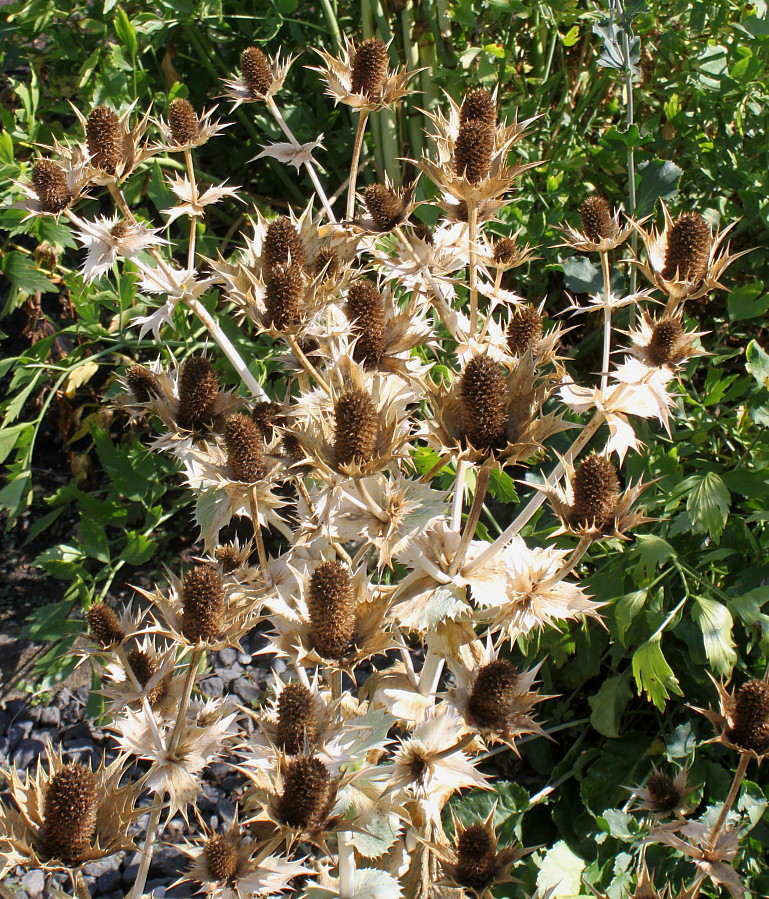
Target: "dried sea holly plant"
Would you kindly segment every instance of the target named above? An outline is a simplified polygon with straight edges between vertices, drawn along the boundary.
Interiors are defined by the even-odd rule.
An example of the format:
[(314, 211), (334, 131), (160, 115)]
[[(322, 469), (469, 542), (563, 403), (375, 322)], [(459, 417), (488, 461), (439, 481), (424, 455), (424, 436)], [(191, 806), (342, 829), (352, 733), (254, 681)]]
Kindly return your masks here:
[[(79, 897), (87, 893), (82, 871), (89, 862), (141, 842), (142, 854), (131, 898), (142, 897), (153, 853), (177, 812), (192, 822), (203, 771), (220, 758), (233, 762), (246, 784), (235, 817), (218, 831), (201, 826), (184, 848), (191, 861), (180, 881), (213, 897), (299, 896), (384, 897), (492, 896), (533, 849), (495, 828), (494, 810), (469, 822), (451, 818), (449, 802), (466, 792), (494, 790), (488, 759), (501, 751), (517, 754), (522, 741), (551, 739), (536, 636), (547, 630), (598, 627), (607, 613), (582, 583), (589, 552), (608, 540), (627, 540), (648, 521), (641, 504), (650, 485), (622, 474), (627, 458), (643, 450), (637, 423), (645, 419), (667, 429), (683, 364), (704, 352), (690, 302), (718, 288), (736, 255), (694, 209), (665, 215), (663, 231), (624, 215), (603, 195), (584, 200), (580, 222), (563, 222), (563, 246), (599, 258), (604, 288), (575, 312), (602, 312), (602, 366), (597, 374), (567, 368), (560, 325), (548, 318), (548, 305), (503, 287), (503, 275), (531, 259), (534, 249), (490, 228), (534, 164), (518, 158), (518, 144), (544, 142), (536, 124), (499, 105), (497, 91), (476, 87), (427, 116), (428, 156), (415, 161), (436, 199), (437, 227), (423, 225), (416, 185), (371, 184), (357, 194), (358, 163), (369, 115), (410, 94), (413, 72), (393, 66), (384, 42), (346, 38), (341, 56), (320, 52), (327, 93), (358, 116), (345, 210), (337, 209), (312, 160), (313, 145), (299, 145), (279, 110), (280, 91), (294, 61), (247, 46), (223, 90), (232, 107), (260, 103), (285, 131), (288, 143), (264, 152), (308, 171), (317, 192), (304, 207), (270, 219), (252, 208), (237, 248), (203, 259), (196, 245), (197, 221), (213, 204), (239, 199), (237, 186), (199, 183), (194, 151), (228, 126), (225, 108), (198, 110), (178, 98), (158, 120), (133, 107), (78, 112), (83, 134), (44, 149), (21, 187), (27, 214), (68, 220), (85, 251), (82, 278), (93, 281), (121, 264), (138, 274), (135, 361), (124, 369), (118, 405), (156, 430), (148, 449), (172, 455), (197, 502), (200, 557), (122, 611), (98, 603), (86, 611), (87, 658), (104, 665), (104, 692), (119, 756), (94, 771), (54, 754), (26, 781), (10, 772), (0, 829), (0, 866), (70, 870)], [(685, 771), (652, 770), (628, 802), (641, 817), (628, 866), (632, 896), (657, 896), (646, 847), (658, 843), (691, 863), (683, 896), (696, 897), (709, 881), (740, 897), (739, 827), (730, 816), (748, 766), (769, 752), (769, 686), (750, 680), (732, 695), (719, 685), (721, 710), (707, 712), (720, 742), (738, 757), (731, 791), (717, 814), (698, 817)], [(267, 636), (266, 655), (286, 662), (266, 700), (251, 710), (199, 694), (208, 651), (234, 647), (256, 627)], [(148, 157), (178, 154), (184, 173), (166, 179), (176, 203), (154, 224), (137, 219), (124, 190)], [(281, 392), (257, 380), (218, 320), (233, 314), (245, 334), (269, 336), (279, 351)], [(143, 359), (143, 335), (171, 336), (182, 309), (207, 329), (208, 350), (179, 362)], [(480, 527), (490, 483), (511, 473), (535, 489), (493, 540)], [(612, 292), (612, 265), (635, 265), (650, 286), (622, 298)], [(521, 532), (548, 501), (560, 526), (537, 541)], [(633, 330), (615, 329), (614, 312), (631, 303), (640, 310)], [(86, 197), (112, 202), (112, 214), (86, 218)], [(246, 542), (227, 542), (221, 534), (233, 520), (250, 529)], [(217, 371), (222, 354), (240, 381), (225, 388)], [(141, 796), (150, 801), (146, 832), (133, 827)], [(634, 231), (646, 252), (625, 259)], [(202, 300), (217, 291), (221, 306), (214, 314)], [(126, 774), (134, 761), (145, 771), (138, 781)]]

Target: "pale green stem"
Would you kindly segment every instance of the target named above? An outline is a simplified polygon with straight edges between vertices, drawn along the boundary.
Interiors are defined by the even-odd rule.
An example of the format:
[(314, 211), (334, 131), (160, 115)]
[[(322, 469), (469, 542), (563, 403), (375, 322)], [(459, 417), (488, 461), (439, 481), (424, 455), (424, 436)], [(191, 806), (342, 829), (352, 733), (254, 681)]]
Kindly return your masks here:
[(470, 335), (474, 336), (477, 330), (478, 306), (476, 239), (478, 211), (476, 203), (468, 201), (468, 240), (469, 264), (470, 308)]
[(369, 114), (367, 110), (360, 109), (353, 150), (348, 187), (346, 211), (346, 217), (348, 221), (352, 219), (354, 215), (357, 178), (359, 163), (367, 119)]
[[(188, 250), (187, 268), (191, 274), (194, 270), (194, 262), (195, 256), (197, 227), (196, 216), (190, 215), (190, 232)], [(190, 149), (185, 149), (184, 154), (187, 173), (191, 186), (192, 205), (196, 205), (198, 198), (198, 192), (191, 151)]]
[(158, 795), (154, 801), (149, 817), (146, 834), (141, 854), (141, 858), (136, 878), (128, 899), (141, 899), (153, 857), (163, 805), (162, 799)]
[(355, 857), (354, 848), (346, 832), (338, 831), (338, 859), (339, 881), (339, 895), (340, 899), (353, 899), (354, 895), (355, 863)]
[(464, 497), (465, 479), (467, 464), (465, 460), (461, 459), (457, 461), (450, 522), (450, 531), (459, 532), (461, 525), (461, 517)]
[(603, 299), (604, 303), (603, 309), (604, 313), (603, 342), (603, 347), (601, 377), (601, 390), (606, 391), (608, 384), (611, 349), (612, 323), (612, 309), (610, 305), (611, 287), (611, 275), (609, 261), (609, 253), (603, 250), (600, 254), (603, 277), (604, 291)]
[(342, 39), (334, 8), (330, 0), (319, 0), (330, 31), (338, 48), (342, 48)]
[(252, 527), (257, 548), (257, 553), (262, 571), (263, 575), (267, 578), (268, 570), (268, 560), (262, 533), (262, 527), (259, 518), (258, 500), (256, 493), (257, 488), (255, 484), (249, 491), (249, 502), (252, 519)]
[(487, 491), (491, 470), (492, 460), (488, 460), (481, 468), (478, 474), (472, 505), (469, 512), (457, 551), (449, 569), (449, 574), (454, 576), (463, 563), (478, 523)]
[(424, 696), (430, 695), (436, 691), (444, 665), (444, 659), (432, 649), (428, 648), (419, 677), (418, 688), (419, 693)]
[[(406, 3), (401, 12), (401, 23), (407, 68), (411, 70), (417, 70), (420, 64), (419, 47), (415, 39), (414, 31), (415, 29), (414, 8), (412, 3)], [(410, 156), (415, 159), (421, 159), (423, 154), (422, 128), (419, 120), (409, 105), (404, 104), (402, 113), (408, 117), (408, 124), (410, 147)]]

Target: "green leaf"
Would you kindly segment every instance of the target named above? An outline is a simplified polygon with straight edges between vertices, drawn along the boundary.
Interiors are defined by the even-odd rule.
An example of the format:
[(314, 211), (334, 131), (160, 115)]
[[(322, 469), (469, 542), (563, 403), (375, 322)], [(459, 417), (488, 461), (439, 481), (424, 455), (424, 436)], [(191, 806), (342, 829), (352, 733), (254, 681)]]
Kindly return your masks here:
[(538, 894), (546, 894), (551, 898), (579, 896), (581, 892), (582, 873), (585, 867), (585, 861), (574, 853), (569, 847), (565, 841), (558, 841), (546, 854), (537, 877)]
[(140, 565), (149, 560), (154, 554), (156, 547), (155, 541), (148, 537), (135, 531), (130, 531), (126, 534), (127, 544), (120, 554), (119, 559), (130, 565)]
[(59, 290), (52, 282), (39, 271), (31, 259), (18, 251), (7, 252), (3, 265), (3, 271), (6, 277), (16, 286), (25, 293), (32, 294), (37, 292), (48, 293)]
[(696, 604), (692, 611), (693, 620), (698, 624), (702, 632), (704, 646), (707, 657), (714, 671), (722, 677), (730, 674), (737, 660), (732, 633), (733, 621), (732, 616), (726, 606), (714, 600), (703, 597), (696, 597)]
[(673, 547), (662, 538), (652, 535), (637, 535), (633, 549), (633, 554), (638, 556), (638, 571), (641, 576), (646, 578), (651, 577), (656, 570), (663, 562), (676, 557), (676, 553)]
[(695, 533), (708, 533), (715, 541), (719, 540), (728, 518), (731, 499), (730, 493), (720, 476), (712, 472), (701, 475), (696, 475), (688, 479), (685, 483), (691, 486), (686, 506)]
[(618, 737), (621, 718), (633, 695), (629, 682), (629, 671), (620, 675), (609, 678), (604, 682), (597, 694), (589, 698), (589, 704), (592, 710), (590, 720), (592, 726), (602, 735), (612, 738)]
[(136, 32), (125, 11), (120, 7), (118, 7), (114, 19), (115, 32), (120, 41), (127, 49), (131, 59), (135, 60), (138, 48)]
[(618, 635), (624, 646), (624, 638), (627, 630), (637, 615), (643, 607), (647, 599), (647, 591), (643, 589), (623, 595), (614, 603), (614, 617), (616, 624)]
[(751, 340), (746, 349), (746, 369), (756, 380), (762, 387), (769, 388), (769, 356), (755, 340)]
[(561, 40), (564, 46), (568, 48), (574, 46), (578, 42), (580, 34), (579, 25), (573, 25), (565, 35), (561, 35)]
[(502, 471), (492, 470), (489, 477), (488, 491), (491, 497), (501, 503), (510, 503), (517, 502), (518, 496), (515, 487), (515, 482), (508, 474)]
[(206, 545), (217, 540), (220, 529), (228, 523), (232, 513), (229, 499), (225, 491), (215, 487), (209, 487), (198, 494), (196, 504), (195, 517)]
[(34, 425), (29, 422), (24, 422), (0, 430), (0, 463), (4, 462), (8, 456), (22, 439), (34, 431)]
[(637, 188), (637, 198), (636, 215), (640, 217), (651, 214), (654, 210), (657, 200), (661, 198), (667, 200), (673, 197), (677, 192), (677, 186), (683, 170), (673, 163), (667, 160), (656, 159), (640, 163), (637, 168), (640, 176)]
[(29, 623), (24, 630), (25, 636), (31, 639), (39, 641), (53, 641), (69, 635), (82, 632), (83, 625), (81, 621), (74, 621), (69, 618), (73, 604), (70, 600), (64, 600), (46, 605), (34, 610), (31, 614)]
[(85, 557), (82, 550), (78, 547), (65, 544), (60, 544), (44, 551), (36, 557), (35, 564), (40, 566), (54, 576), (63, 580), (72, 580), (80, 577), (83, 571), (81, 564)]
[(665, 703), (672, 692), (680, 696), (682, 692), (672, 669), (665, 659), (659, 639), (648, 641), (636, 650), (633, 656), (632, 663), (633, 674), (639, 693), (644, 691), (657, 708), (664, 711)]
[(759, 281), (752, 282), (735, 287), (730, 293), (727, 300), (728, 312), (730, 321), (735, 322), (762, 317), (769, 307), (769, 293), (764, 293), (764, 285)]
[(109, 544), (102, 523), (88, 516), (83, 516), (79, 525), (79, 533), (80, 541), (87, 555), (105, 564), (109, 563), (110, 557)]

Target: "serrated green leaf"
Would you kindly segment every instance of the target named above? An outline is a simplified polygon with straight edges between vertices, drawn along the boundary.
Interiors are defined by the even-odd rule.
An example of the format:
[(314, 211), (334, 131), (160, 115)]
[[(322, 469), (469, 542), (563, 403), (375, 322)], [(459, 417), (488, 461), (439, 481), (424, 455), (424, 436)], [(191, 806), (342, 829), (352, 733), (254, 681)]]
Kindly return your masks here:
[(115, 32), (120, 41), (127, 49), (131, 59), (135, 60), (137, 53), (138, 46), (136, 32), (131, 22), (122, 7), (118, 7), (114, 19)]
[(205, 543), (208, 545), (217, 541), (219, 532), (231, 519), (231, 506), (226, 492), (216, 487), (210, 487), (200, 492), (197, 497), (196, 504), (195, 517)]
[(54, 292), (59, 289), (46, 277), (39, 271), (31, 259), (18, 251), (10, 251), (6, 256), (3, 265), (3, 272), (8, 279), (23, 292), (33, 294), (37, 292), (46, 293)]
[(704, 646), (707, 657), (714, 671), (721, 676), (729, 675), (737, 660), (732, 633), (733, 621), (732, 616), (726, 606), (714, 600), (703, 597), (696, 597), (696, 604), (692, 611), (693, 620), (698, 624), (702, 632)]
[(510, 503), (517, 502), (518, 496), (515, 487), (515, 482), (506, 472), (495, 470), (491, 471), (489, 479), (488, 490), (491, 497), (501, 503)]
[(603, 683), (598, 693), (588, 699), (591, 710), (590, 721), (592, 726), (602, 735), (613, 738), (618, 737), (621, 718), (633, 694), (629, 682), (629, 672), (609, 678)]
[(83, 516), (79, 525), (79, 535), (81, 544), (87, 555), (105, 564), (109, 562), (110, 557), (109, 544), (102, 523), (88, 516)]
[(121, 552), (119, 558), (126, 563), (130, 565), (140, 565), (149, 560), (155, 552), (156, 545), (153, 539), (135, 531), (129, 531), (126, 535), (127, 543)]
[(720, 476), (713, 472), (709, 472), (703, 475), (696, 475), (691, 478), (687, 479), (690, 489), (686, 507), (691, 519), (693, 529), (695, 533), (708, 533), (716, 542), (720, 537), (727, 522), (731, 500), (730, 493)]
[(623, 643), (626, 632), (636, 616), (643, 607), (647, 599), (647, 590), (638, 590), (624, 595), (617, 600), (614, 605), (614, 617), (616, 624), (618, 636)]
[(676, 553), (673, 547), (663, 539), (654, 535), (637, 535), (633, 549), (633, 554), (639, 558), (637, 569), (641, 576), (647, 578), (651, 576), (663, 562), (676, 557)]
[(769, 356), (755, 340), (751, 340), (746, 349), (746, 369), (756, 380), (762, 387), (769, 388)]
[(632, 664), (633, 675), (639, 692), (645, 692), (654, 705), (661, 710), (665, 708), (665, 703), (672, 692), (680, 696), (682, 692), (679, 683), (672, 669), (664, 657), (659, 639), (648, 641), (638, 648), (633, 655)]
[(558, 841), (546, 854), (537, 877), (538, 894), (546, 894), (553, 899), (561, 897), (571, 897), (580, 895), (582, 875), (585, 867), (585, 861), (574, 853), (569, 847), (565, 841)]

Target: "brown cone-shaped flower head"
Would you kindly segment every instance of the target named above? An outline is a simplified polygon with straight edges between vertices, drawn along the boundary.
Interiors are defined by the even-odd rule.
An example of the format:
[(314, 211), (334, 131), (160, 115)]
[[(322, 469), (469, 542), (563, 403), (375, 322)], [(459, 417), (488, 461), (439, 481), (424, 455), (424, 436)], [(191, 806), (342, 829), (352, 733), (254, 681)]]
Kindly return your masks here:
[(342, 658), (350, 652), (356, 624), (354, 597), (350, 573), (344, 564), (338, 561), (323, 561), (315, 569), (310, 579), (307, 602), (310, 621), (309, 635), (315, 649), (323, 658), (336, 659)]
[(271, 441), (274, 435), (275, 428), (284, 418), (284, 407), (279, 403), (268, 401), (263, 401), (255, 405), (252, 410), (251, 416), (253, 420), (257, 425), (265, 441)]
[(170, 104), (168, 112), (171, 135), (175, 143), (181, 146), (188, 144), (194, 139), (198, 132), (199, 124), (197, 115), (191, 103), (186, 98), (177, 98)]
[(503, 730), (506, 726), (510, 711), (518, 694), (518, 685), (519, 679), (517, 669), (507, 660), (496, 660), (484, 666), (479, 671), (467, 702), (467, 716), (480, 730)]
[(620, 486), (616, 468), (608, 457), (595, 453), (586, 457), (575, 472), (572, 479), (573, 502), (570, 523), (572, 527), (595, 527), (601, 530), (612, 521), (620, 496)]
[(472, 184), (477, 184), (486, 178), (490, 173), (492, 155), (494, 147), (494, 127), (481, 120), (469, 120), (460, 126), (454, 149), (454, 164), (457, 174), (464, 177)]
[(45, 794), (43, 816), (42, 841), (46, 851), (51, 857), (60, 859), (66, 863), (75, 864), (89, 847), (95, 833), (97, 806), (96, 778), (92, 771), (79, 763), (74, 762), (65, 766), (52, 777)]
[(542, 337), (542, 317), (534, 307), (529, 305), (521, 305), (513, 309), (507, 331), (507, 343), (511, 354), (515, 356), (521, 356)]
[(335, 403), (335, 453), (337, 465), (347, 465), (353, 463), (362, 463), (371, 458), (376, 443), (377, 433), (377, 413), (370, 395), (363, 389), (354, 388), (343, 393)]
[(210, 424), (219, 389), (219, 379), (209, 360), (203, 356), (192, 356), (183, 363), (180, 375), (178, 389), (179, 393), (177, 423), (180, 428), (188, 430), (195, 430)]
[(214, 641), (220, 637), (224, 628), (225, 593), (221, 580), (213, 569), (205, 565), (198, 565), (191, 569), (184, 578), (182, 589), (182, 632), (185, 638), (192, 643)]
[(284, 789), (278, 803), (277, 814), (279, 820), (290, 827), (300, 829), (308, 829), (319, 823), (326, 809), (330, 786), (330, 776), (327, 768), (319, 759), (308, 757), (301, 757), (287, 762), (284, 778)]
[(460, 110), (460, 126), (470, 121), (479, 121), (493, 127), (497, 125), (497, 114), (495, 101), (490, 93), (482, 88), (473, 88), (465, 94)]
[[(145, 687), (158, 670), (158, 666), (156, 662), (149, 654), (142, 650), (135, 648), (128, 653), (127, 660), (136, 679), (141, 686)], [(147, 698), (151, 706), (155, 707), (163, 698), (167, 691), (170, 678), (166, 676), (147, 693)]]
[(520, 254), (520, 250), (516, 241), (512, 238), (501, 238), (494, 244), (493, 259), (496, 264), (506, 266), (510, 265), (516, 261)]
[(460, 381), (460, 389), (463, 426), (466, 439), (475, 447), (479, 449), (502, 447), (506, 441), (506, 432), (508, 397), (505, 379), (497, 364), (486, 355), (474, 357), (466, 366)]
[(355, 327), (354, 331), (357, 337), (353, 355), (356, 362), (363, 363), (366, 368), (376, 368), (379, 364), (386, 347), (385, 332), (385, 316), (382, 295), (375, 285), (367, 279), (360, 279), (351, 286), (348, 292), (345, 313)]
[(224, 432), (228, 466), (233, 480), (254, 484), (263, 478), (266, 470), (263, 449), (263, 436), (258, 424), (249, 416), (239, 413), (235, 413), (227, 417)]
[(677, 349), (683, 333), (683, 326), (680, 318), (676, 317), (662, 318), (654, 327), (650, 340), (645, 349), (645, 358), (649, 364), (658, 367), (663, 367), (670, 362)]
[(371, 100), (375, 100), (380, 92), (387, 75), (388, 54), (386, 45), (381, 41), (375, 38), (370, 38), (361, 43), (356, 49), (352, 66), (351, 81), (352, 92), (360, 94)]
[(130, 367), (126, 373), (126, 381), (133, 395), (137, 402), (144, 403), (148, 402), (154, 397), (159, 397), (163, 394), (157, 378), (152, 372), (143, 366), (137, 364)]
[(457, 843), (457, 862), (454, 872), (454, 879), (458, 885), (481, 893), (493, 884), (499, 868), (496, 856), (497, 841), (493, 832), (487, 824), (476, 824), (463, 831), (459, 836)]
[(697, 283), (703, 279), (707, 271), (712, 239), (708, 225), (698, 213), (690, 212), (682, 215), (677, 219), (668, 235), (664, 267), (662, 273), (663, 279), (686, 281)]
[(207, 869), (212, 878), (227, 883), (235, 874), (238, 869), (239, 860), (237, 848), (227, 834), (215, 834), (206, 840), (203, 852)]
[(611, 239), (617, 235), (617, 225), (612, 215), (612, 209), (610, 203), (605, 197), (598, 195), (591, 195), (583, 202), (579, 210), (581, 218), (583, 234), (592, 242), (599, 243), (604, 239)]
[(214, 557), (221, 566), (224, 573), (232, 573), (240, 567), (241, 563), (241, 556), (236, 547), (231, 544), (225, 544), (216, 547), (214, 551)]
[(43, 211), (51, 213), (58, 213), (67, 207), (71, 198), (64, 170), (52, 160), (40, 159), (34, 165), (32, 173), (32, 184)]
[(266, 95), (272, 83), (272, 72), (266, 56), (258, 47), (249, 47), (242, 52), (240, 60), (240, 67), (243, 83), (254, 98)]
[(122, 159), (122, 143), (120, 122), (118, 116), (106, 106), (100, 105), (93, 109), (87, 120), (86, 131), (87, 143), (92, 165), (111, 175), (115, 174), (116, 170)]
[(648, 805), (651, 811), (657, 813), (667, 813), (672, 811), (682, 803), (684, 796), (670, 777), (659, 772), (655, 772), (649, 778), (646, 785), (649, 797)]
[(301, 319), (305, 284), (302, 268), (297, 264), (292, 263), (287, 265), (278, 264), (270, 271), (266, 286), (265, 307), (274, 327), (280, 330), (284, 330), (299, 323)]
[(265, 238), (262, 253), (262, 264), (268, 271), (277, 265), (284, 265), (290, 262), (301, 266), (305, 265), (305, 250), (299, 233), (289, 218), (281, 215), (269, 224)]
[(278, 715), (277, 734), (277, 741), (280, 748), (289, 755), (299, 755), (313, 750), (317, 741), (317, 719), (315, 697), (308, 687), (298, 682), (292, 682), (285, 686), (278, 699), (277, 711)]
[(365, 188), (363, 195), (366, 207), (377, 229), (383, 232), (391, 230), (401, 222), (404, 214), (403, 203), (400, 197), (392, 190), (382, 184), (374, 184)]
[(90, 635), (98, 644), (107, 649), (119, 644), (124, 640), (125, 634), (120, 624), (119, 618), (113, 609), (104, 603), (98, 602), (91, 605), (85, 615)]
[(728, 736), (733, 743), (741, 748), (761, 754), (769, 751), (769, 684), (761, 680), (754, 679), (746, 682), (737, 693), (734, 716), (734, 725)]
[(314, 260), (313, 267), (314, 275), (319, 278), (324, 282), (335, 279), (342, 272), (342, 261), (339, 255), (333, 249), (327, 248), (322, 248), (318, 253)]

